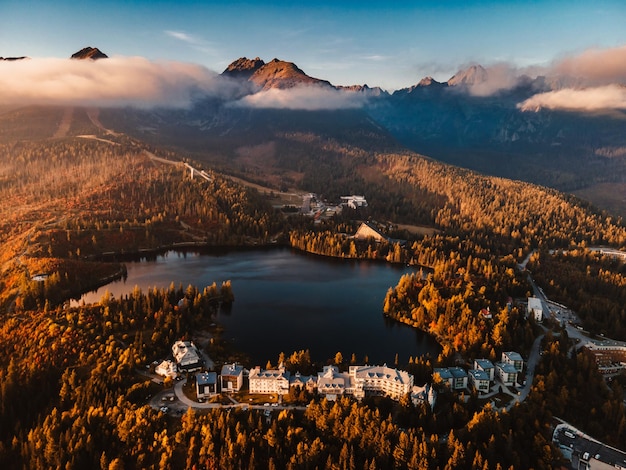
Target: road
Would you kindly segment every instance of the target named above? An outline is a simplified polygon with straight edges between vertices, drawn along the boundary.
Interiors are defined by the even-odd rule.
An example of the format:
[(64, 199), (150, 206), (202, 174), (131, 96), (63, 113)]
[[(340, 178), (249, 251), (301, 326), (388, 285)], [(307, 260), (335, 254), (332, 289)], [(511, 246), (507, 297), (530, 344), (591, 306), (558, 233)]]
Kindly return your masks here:
[(206, 402), (202, 403), (189, 399), (184, 393), (183, 388), (186, 383), (186, 378), (176, 382), (172, 390), (164, 390), (153, 397), (150, 401), (150, 406), (155, 409), (159, 409), (165, 405), (168, 409), (168, 413), (180, 415), (189, 408), (198, 409), (214, 409), (218, 408), (225, 409), (234, 409), (238, 408), (246, 410), (251, 409), (258, 410), (275, 411), (287, 409), (305, 411), (307, 406), (285, 405), (275, 403), (266, 405), (261, 405), (236, 402), (235, 398), (229, 397), (231, 404), (226, 405), (219, 403), (214, 403)]

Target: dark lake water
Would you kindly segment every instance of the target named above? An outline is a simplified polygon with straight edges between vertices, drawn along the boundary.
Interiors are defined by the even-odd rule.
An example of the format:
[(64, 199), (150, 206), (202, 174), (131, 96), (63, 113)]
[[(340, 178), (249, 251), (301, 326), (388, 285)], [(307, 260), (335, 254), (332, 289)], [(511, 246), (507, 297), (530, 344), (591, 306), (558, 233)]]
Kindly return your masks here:
[(263, 365), (269, 360), (275, 362), (281, 351), (288, 355), (294, 351), (308, 348), (314, 361), (324, 361), (333, 358), (339, 350), (347, 361), (354, 352), (359, 363), (363, 362), (366, 354), (370, 364), (393, 363), (397, 352), (400, 364), (405, 364), (410, 356), (414, 357), (429, 354), (434, 357), (441, 351), (438, 343), (429, 335), (385, 318), (382, 313), (382, 305), (387, 289), (396, 285), (401, 275), (413, 268), (371, 262), (335, 260), (312, 256), (282, 248), (269, 250), (237, 251), (208, 254), (169, 252), (153, 260), (127, 263), (128, 275), (126, 280), (112, 283), (81, 298), (86, 302), (97, 302), (107, 290), (116, 296), (130, 293), (136, 285), (144, 291), (152, 287), (167, 287), (172, 283), (185, 287), (190, 284), (202, 288), (215, 282), (219, 285), (225, 280), (231, 280), (235, 301), (229, 313), (220, 312), (217, 320), (226, 330), (224, 336), (240, 350), (248, 354), (253, 362)]

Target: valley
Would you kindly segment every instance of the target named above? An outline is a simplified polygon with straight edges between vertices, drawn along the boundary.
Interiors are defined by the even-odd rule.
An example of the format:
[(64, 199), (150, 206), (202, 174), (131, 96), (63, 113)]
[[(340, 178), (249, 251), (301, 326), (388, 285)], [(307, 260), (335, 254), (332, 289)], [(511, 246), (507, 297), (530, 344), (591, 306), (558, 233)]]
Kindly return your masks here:
[[(604, 378), (591, 351), (577, 346), (571, 327), (549, 317), (538, 325), (525, 306), (535, 287), (518, 267), (523, 263), (550, 299), (573, 308), (589, 336), (625, 341), (626, 270), (623, 260), (587, 248), (603, 246), (626, 250), (626, 229), (622, 223), (620, 196), (603, 202), (602, 195), (620, 189), (625, 157), (619, 151), (622, 116), (583, 117), (551, 109), (524, 115), (515, 106), (527, 97), (521, 89), (495, 98), (459, 94), (470, 78), (462, 73), (445, 86), (428, 81), (391, 95), (371, 88), (340, 88), (306, 75), (295, 63), (237, 60), (219, 77), (237, 92), (234, 99), (206, 96), (186, 108), (27, 106), (1, 110), (0, 117), (0, 243), (0, 351), (0, 460), (12, 468), (133, 468), (252, 468), (262, 461), (279, 468), (553, 468), (569, 464), (553, 438), (557, 417), (612, 446), (625, 447), (624, 374)], [(438, 390), (435, 408), (375, 395), (357, 400), (306, 395), (309, 407), (276, 410), (268, 415), (254, 409), (190, 409), (179, 417), (151, 408), (151, 397), (169, 394), (171, 384), (157, 384), (136, 370), (168, 355), (174, 341), (210, 334), (205, 351), (218, 366), (239, 361), (248, 371), (259, 364), (287, 362), (293, 374), (334, 364), (346, 372), (351, 351), (341, 349), (341, 336), (365, 326), (364, 312), (370, 308), (386, 329), (436, 337), (442, 351), (436, 355), (406, 353), (393, 364)], [(355, 272), (315, 290), (316, 277), (302, 283), (340, 311), (303, 305), (287, 307), (284, 315), (307, 313), (318, 329), (276, 326), (268, 342), (279, 357), (249, 357), (223, 332), (238, 323), (238, 295), (246, 296), (246, 258), (260, 248), (297, 251), (334, 263), (365, 262), (410, 269), (375, 299), (356, 293), (368, 306), (355, 309), (346, 324), (339, 318), (345, 298), (340, 285)], [(194, 250), (240, 250), (243, 265), (220, 285), (195, 275), (188, 285), (143, 286), (83, 303), (68, 301), (127, 274), (128, 260), (151, 257), (192, 245)], [(492, 406), (471, 386), (458, 393), (434, 377), (434, 369), (468, 368), (475, 358), (494, 360), (512, 350), (533, 361), (523, 400), (513, 400), (505, 411)], [(347, 194), (364, 194), (369, 204), (317, 220), (297, 210), (285, 213), (275, 206), (302, 206), (302, 195), (312, 193), (332, 202)], [(249, 105), (304, 85), (342, 103), (341, 109), (297, 109)], [(254, 343), (263, 325), (292, 291), (286, 287), (261, 306), (258, 299), (245, 301), (248, 332), (244, 343)], [(307, 332), (332, 342), (333, 352), (310, 358)], [(382, 362), (386, 356), (406, 336), (379, 337)], [(364, 221), (377, 230), (377, 238), (354, 237)], [(311, 266), (295, 268), (286, 282), (315, 273)], [(602, 203), (605, 212), (559, 188)], [(511, 399), (495, 390), (496, 400)]]

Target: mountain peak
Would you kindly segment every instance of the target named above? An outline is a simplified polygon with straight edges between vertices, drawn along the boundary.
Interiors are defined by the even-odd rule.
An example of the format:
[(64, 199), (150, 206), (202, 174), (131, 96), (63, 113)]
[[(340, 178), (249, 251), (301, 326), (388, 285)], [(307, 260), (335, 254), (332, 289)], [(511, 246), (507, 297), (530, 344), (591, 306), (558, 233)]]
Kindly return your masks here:
[(268, 63), (264, 64), (255, 70), (248, 79), (262, 89), (269, 89), (273, 88), (286, 89), (301, 85), (313, 85), (332, 86), (328, 81), (317, 79), (309, 76), (305, 73), (293, 63), (284, 61), (275, 58)]
[(488, 75), (487, 70), (480, 65), (473, 65), (468, 68), (460, 71), (451, 78), (447, 82), (449, 86), (456, 86), (460, 85), (469, 86), (476, 85), (487, 81)]
[(441, 86), (445, 84), (440, 82), (439, 82), (431, 77), (432, 76), (427, 76), (423, 78), (422, 78), (417, 85), (419, 87), (437, 86)]
[(302, 84), (322, 84), (331, 85), (328, 82), (310, 77), (293, 63), (274, 58), (270, 62), (266, 63), (258, 57), (254, 59), (250, 59), (243, 57), (234, 61), (226, 68), (222, 74), (232, 77), (247, 80), (253, 83), (262, 89), (278, 88), (283, 89), (290, 88)]
[(108, 56), (102, 52), (97, 48), (90, 47), (86, 47), (71, 55), (71, 59), (88, 59), (95, 60), (99, 59), (108, 58)]
[(265, 65), (265, 62), (258, 57), (254, 59), (249, 59), (246, 57), (242, 57), (232, 62), (223, 72), (223, 75), (227, 75), (232, 77), (248, 79), (260, 68)]

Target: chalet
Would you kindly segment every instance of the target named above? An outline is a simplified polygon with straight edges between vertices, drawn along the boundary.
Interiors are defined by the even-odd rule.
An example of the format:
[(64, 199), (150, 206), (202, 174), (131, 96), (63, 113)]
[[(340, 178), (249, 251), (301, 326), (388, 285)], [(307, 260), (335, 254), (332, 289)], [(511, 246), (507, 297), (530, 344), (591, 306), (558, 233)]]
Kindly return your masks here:
[(529, 297), (527, 307), (527, 315), (535, 320), (535, 321), (540, 322), (543, 320), (543, 307), (541, 299), (534, 297)]
[(474, 369), (483, 371), (487, 373), (489, 377), (490, 382), (493, 382), (495, 378), (495, 368), (492, 362), (486, 359), (474, 359)]
[(513, 365), (517, 372), (521, 372), (523, 368), (524, 362), (522, 357), (519, 353), (511, 351), (507, 351), (502, 353), (501, 362)]
[(216, 372), (204, 372), (196, 374), (196, 390), (198, 399), (205, 398), (216, 395), (217, 393), (217, 376)]
[(500, 380), (504, 385), (508, 386), (512, 386), (516, 383), (517, 379), (517, 371), (513, 365), (508, 363), (501, 362), (497, 362), (495, 365), (497, 374)]
[(179, 369), (180, 370), (190, 372), (201, 369), (202, 365), (199, 353), (193, 342), (187, 341), (176, 341), (172, 347), (172, 351), (174, 359)]
[(223, 365), (220, 375), (221, 385), (221, 390), (224, 392), (238, 392), (243, 385), (244, 368), (240, 365), (234, 363), (232, 364), (227, 364)]
[(482, 370), (477, 369), (473, 369), (468, 372), (470, 382), (473, 388), (480, 394), (484, 394), (490, 392), (490, 381), (489, 374)]

